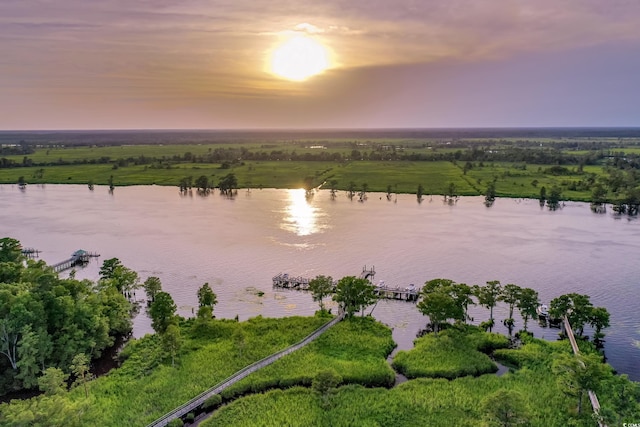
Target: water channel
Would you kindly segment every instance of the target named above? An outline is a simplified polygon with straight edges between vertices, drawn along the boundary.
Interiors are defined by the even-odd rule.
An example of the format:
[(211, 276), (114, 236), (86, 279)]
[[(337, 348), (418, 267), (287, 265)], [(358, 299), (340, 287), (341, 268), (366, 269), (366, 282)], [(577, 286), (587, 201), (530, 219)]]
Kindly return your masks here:
[[(453, 205), (444, 203), (441, 196), (427, 197), (418, 204), (415, 195), (397, 195), (388, 200), (384, 194), (370, 192), (367, 201), (349, 200), (342, 191), (334, 201), (324, 189), (307, 201), (303, 190), (240, 190), (234, 200), (215, 194), (203, 197), (196, 194), (180, 195), (176, 187), (140, 186), (116, 188), (112, 195), (105, 187), (97, 186), (94, 191), (79, 185), (32, 185), (24, 190), (12, 185), (0, 185), (0, 235), (19, 239), (24, 245), (42, 250), (40, 257), (51, 264), (63, 260), (78, 248), (100, 253), (102, 257), (76, 273), (77, 278), (97, 279), (101, 260), (116, 257), (139, 274), (142, 281), (151, 275), (161, 277), (164, 290), (171, 292), (182, 316), (191, 316), (197, 301), (196, 290), (207, 281), (219, 298), (215, 311), (217, 317), (246, 319), (258, 315), (274, 317), (311, 314), (318, 308), (308, 293), (272, 289), (271, 277), (281, 272), (310, 277), (321, 274), (334, 276), (359, 275), (364, 266), (376, 266), (375, 282), (382, 280), (389, 285), (404, 287), (440, 277), (470, 284), (483, 284), (490, 279), (536, 289), (544, 303), (564, 293), (575, 292), (589, 294), (594, 305), (606, 307), (611, 314), (611, 327), (605, 330), (608, 361), (620, 372), (640, 381), (640, 314), (639, 279), (640, 222), (608, 213), (594, 214), (585, 203), (567, 202), (562, 209), (553, 212), (540, 208), (537, 200), (498, 199), (491, 208), (485, 207), (481, 197), (462, 197)], [(411, 302), (379, 301), (372, 315), (393, 328), (393, 336), (401, 349), (410, 349), (416, 333), (427, 322)], [(149, 319), (143, 313), (134, 320), (135, 337), (151, 331)], [(536, 336), (555, 340), (559, 330), (539, 327), (534, 320), (529, 326)], [(469, 311), (475, 323), (488, 319), (488, 310), (476, 306)], [(502, 333), (501, 320), (507, 317), (507, 307), (499, 306), (494, 312)], [(516, 330), (522, 327), (522, 320), (516, 315)]]

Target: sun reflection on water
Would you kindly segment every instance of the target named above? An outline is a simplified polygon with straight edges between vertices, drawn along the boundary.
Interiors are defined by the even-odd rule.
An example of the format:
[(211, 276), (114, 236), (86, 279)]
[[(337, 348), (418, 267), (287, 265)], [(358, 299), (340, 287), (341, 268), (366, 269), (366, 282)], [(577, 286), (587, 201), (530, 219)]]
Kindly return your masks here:
[(320, 232), (324, 228), (320, 223), (319, 219), (322, 215), (320, 211), (317, 207), (311, 205), (307, 199), (304, 189), (292, 189), (287, 190), (288, 204), (285, 209), (285, 214), (283, 221), (282, 228), (286, 230), (294, 233), (299, 236), (306, 236)]

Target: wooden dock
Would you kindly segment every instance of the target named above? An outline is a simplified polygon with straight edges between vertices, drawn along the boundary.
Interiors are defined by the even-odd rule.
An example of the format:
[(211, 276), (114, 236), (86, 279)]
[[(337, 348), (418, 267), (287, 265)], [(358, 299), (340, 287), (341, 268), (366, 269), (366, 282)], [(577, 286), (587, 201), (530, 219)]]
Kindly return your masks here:
[(91, 258), (99, 257), (100, 255), (96, 253), (89, 252), (82, 250), (78, 250), (73, 253), (69, 259), (60, 262), (51, 266), (54, 270), (54, 271), (58, 273), (77, 266), (84, 266), (88, 263)]
[(42, 252), (38, 250), (33, 248), (23, 248), (21, 251), (24, 256), (30, 259), (36, 258), (39, 257), (39, 253)]
[[(379, 298), (383, 299), (400, 300), (414, 302), (418, 300), (421, 289), (412, 284), (406, 287), (386, 285), (382, 280), (378, 285), (375, 285), (375, 291)], [(272, 278), (273, 286), (275, 288), (300, 290), (305, 291), (309, 291), (309, 282), (313, 279), (305, 277), (290, 275), (286, 273), (280, 273)], [(365, 265), (360, 277), (371, 281), (375, 275), (375, 269), (372, 267), (368, 269)], [(334, 292), (337, 285), (337, 281), (333, 282), (332, 292)]]

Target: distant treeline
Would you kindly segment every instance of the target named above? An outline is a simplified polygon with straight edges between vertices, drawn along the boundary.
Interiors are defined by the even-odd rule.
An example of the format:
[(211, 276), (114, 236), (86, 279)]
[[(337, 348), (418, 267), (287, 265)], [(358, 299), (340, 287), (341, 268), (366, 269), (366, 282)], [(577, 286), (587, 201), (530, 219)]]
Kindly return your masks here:
[(517, 139), (608, 138), (640, 138), (640, 128), (587, 128), (443, 128), (421, 129), (370, 129), (286, 130), (114, 130), (68, 131), (0, 131), (0, 146), (25, 141), (30, 144), (59, 145), (97, 145), (150, 144), (206, 144), (275, 141), (354, 139), (361, 142), (365, 140), (404, 139), (443, 139), (448, 140), (473, 139)]
[(416, 161), (509, 162), (548, 165), (594, 165), (607, 163), (614, 165), (622, 161), (626, 167), (638, 168), (638, 155), (609, 149), (601, 149), (580, 153), (567, 152), (555, 147), (525, 148), (507, 145), (496, 148), (489, 146), (458, 147), (459, 144), (446, 144), (446, 151), (436, 146), (429, 150), (412, 151), (401, 146), (389, 145), (374, 145), (369, 149), (364, 149), (359, 145), (353, 144), (354, 149), (341, 151), (319, 150), (315, 152), (297, 152), (295, 145), (291, 150), (270, 150), (260, 149), (252, 150), (243, 146), (210, 148), (207, 153), (197, 154), (187, 151), (181, 155), (165, 156), (144, 155), (114, 158), (107, 156), (91, 158), (68, 160), (61, 157), (44, 161), (36, 161), (29, 157), (34, 150), (20, 146), (3, 148), (2, 154), (10, 154), (3, 151), (9, 149), (11, 154), (24, 156), (20, 161), (4, 157), (0, 158), (0, 168), (94, 164), (115, 164), (121, 167), (129, 165), (150, 165), (156, 163), (210, 163), (233, 164), (248, 161), (317, 161), (321, 162), (374, 161)]

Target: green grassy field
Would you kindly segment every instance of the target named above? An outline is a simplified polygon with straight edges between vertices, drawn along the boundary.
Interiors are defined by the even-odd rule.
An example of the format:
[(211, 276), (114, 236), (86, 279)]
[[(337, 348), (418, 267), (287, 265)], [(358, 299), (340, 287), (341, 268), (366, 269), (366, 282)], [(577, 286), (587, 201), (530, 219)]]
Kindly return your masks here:
[[(311, 389), (296, 387), (286, 390), (278, 390), (246, 396), (220, 408), (201, 426), (262, 426), (267, 427), (284, 425), (293, 426), (463, 426), (496, 425), (487, 422), (485, 400), (501, 390), (509, 395), (519, 394), (525, 403), (521, 410), (525, 414), (528, 426), (534, 427), (595, 426), (586, 398), (584, 404), (585, 412), (578, 416), (575, 411), (577, 400), (564, 394), (559, 387), (556, 376), (550, 370), (551, 363), (558, 355), (570, 353), (568, 341), (552, 342), (531, 339), (519, 349), (499, 350), (504, 358), (509, 354), (512, 360), (518, 360), (518, 369), (501, 376), (490, 374), (476, 377), (467, 376), (450, 380), (425, 378), (411, 380), (391, 389), (379, 388), (370, 389), (355, 385), (339, 386), (330, 397), (330, 403), (328, 407), (320, 394)], [(609, 406), (615, 393), (610, 387), (615, 380), (611, 374), (603, 383), (599, 397), (602, 405)], [(620, 414), (619, 419), (628, 422), (640, 408), (637, 403), (626, 415)], [(458, 352), (454, 348), (452, 352), (443, 351), (438, 355), (441, 360), (449, 357), (458, 358)], [(492, 345), (498, 342), (491, 337)]]
[(468, 375), (476, 376), (497, 371), (497, 367), (487, 355), (477, 350), (479, 347), (489, 351), (495, 348), (503, 348), (508, 346), (508, 341), (506, 337), (498, 334), (491, 334), (476, 330), (465, 332), (454, 329), (448, 329), (441, 332), (437, 337), (432, 334), (428, 334), (416, 340), (414, 349), (407, 351), (401, 351), (394, 357), (393, 367), (409, 378), (427, 377), (434, 378), (446, 378), (451, 379)]
[(341, 376), (344, 384), (358, 384), (370, 387), (390, 386), (394, 384), (395, 374), (385, 359), (396, 346), (391, 337), (391, 330), (370, 318), (354, 317), (333, 327), (308, 346), (251, 375), (223, 392), (225, 400), (248, 393), (255, 393), (274, 388), (286, 388), (297, 385), (310, 386), (315, 375), (322, 370), (332, 369)]
[[(216, 185), (221, 178), (230, 173), (234, 173), (241, 188), (303, 188), (306, 177), (313, 177), (314, 185), (319, 185), (336, 179), (338, 189), (347, 190), (352, 181), (358, 191), (366, 183), (369, 191), (386, 192), (390, 185), (392, 192), (405, 193), (416, 193), (419, 184), (423, 186), (425, 194), (445, 194), (450, 184), (454, 183), (457, 195), (480, 195), (484, 193), (489, 182), (495, 179), (497, 196), (538, 198), (542, 185), (549, 190), (552, 186), (584, 179), (584, 174), (557, 176), (547, 175), (544, 171), (549, 165), (529, 166), (523, 171), (518, 165), (499, 163), (472, 168), (465, 176), (461, 167), (450, 162), (386, 162), (362, 161), (345, 163), (292, 161), (288, 162), (268, 161), (254, 161), (222, 170), (219, 164), (205, 164), (181, 163), (162, 168), (155, 168), (148, 165), (136, 165), (114, 168), (108, 164), (13, 168), (0, 169), (0, 183), (16, 183), (21, 175), (27, 183), (86, 184), (90, 181), (97, 185), (106, 185), (112, 175), (115, 186), (128, 185), (160, 185), (177, 186), (183, 177), (191, 176), (195, 179), (203, 174)], [(563, 190), (564, 199), (575, 200), (588, 200), (591, 192)], [(584, 172), (600, 174), (601, 168), (594, 166), (586, 166)]]

